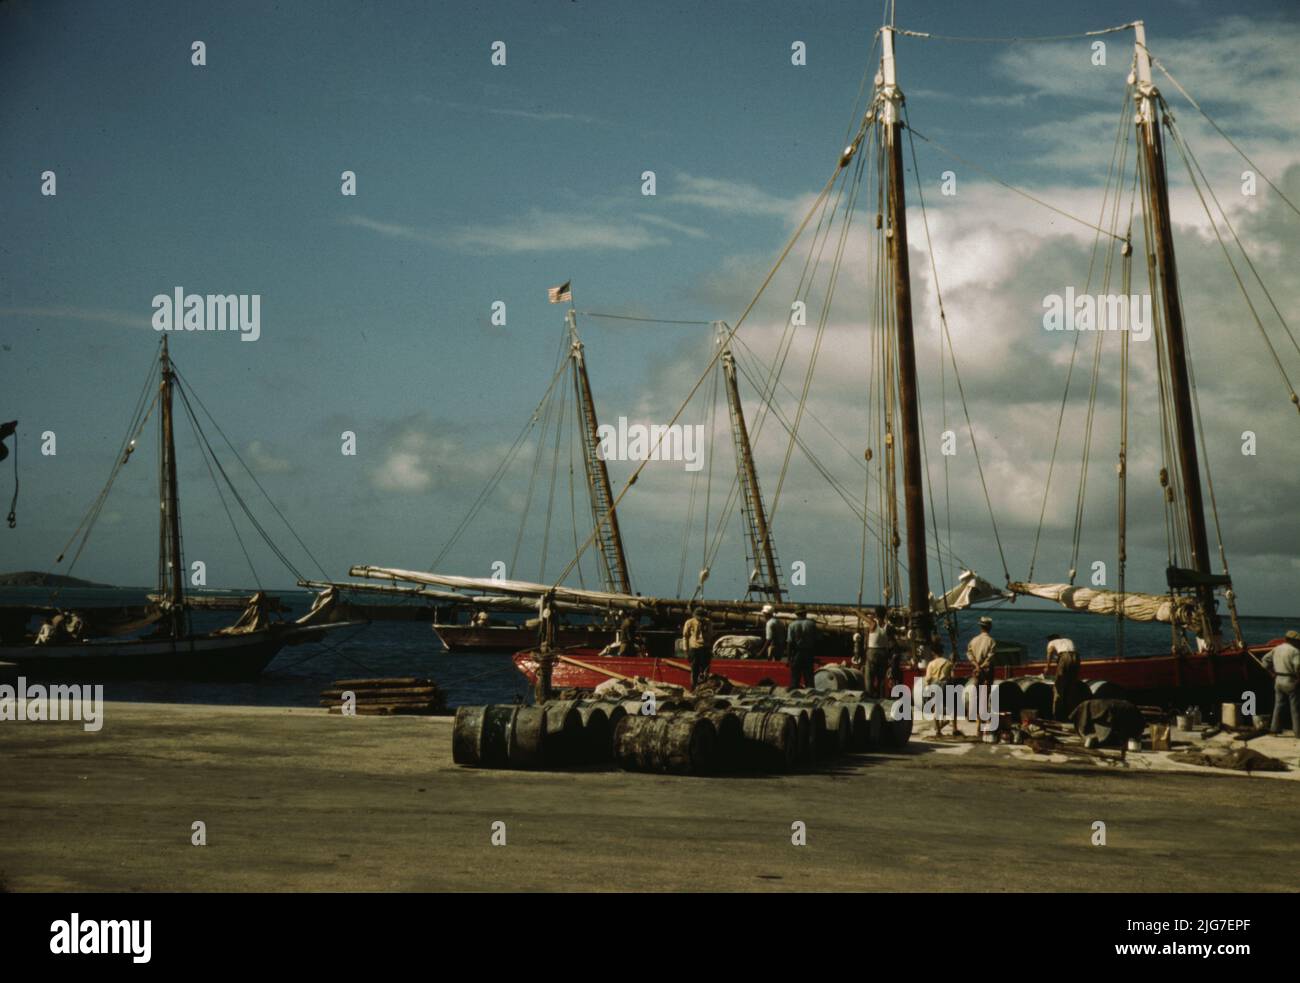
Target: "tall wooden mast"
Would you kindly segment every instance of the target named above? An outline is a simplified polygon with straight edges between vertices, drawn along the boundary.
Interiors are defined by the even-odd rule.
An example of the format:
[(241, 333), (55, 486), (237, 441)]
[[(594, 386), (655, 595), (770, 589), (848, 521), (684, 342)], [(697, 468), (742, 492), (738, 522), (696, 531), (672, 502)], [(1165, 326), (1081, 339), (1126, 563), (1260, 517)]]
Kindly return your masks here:
[(732, 429), (733, 441), (737, 455), (738, 477), (742, 488), (745, 517), (750, 545), (750, 560), (753, 565), (748, 586), (750, 591), (759, 593), (779, 602), (782, 598), (779, 564), (777, 562), (770, 529), (753, 459), (751, 443), (740, 397), (733, 354), (729, 348), (724, 348), (721, 359)]
[(887, 249), (893, 276), (896, 342), (898, 357), (898, 385), (901, 419), (909, 588), (909, 620), (914, 644), (925, 644), (933, 631), (933, 618), (930, 607), (915, 352), (914, 344), (903, 169), (901, 105), (904, 98), (896, 83), (893, 26), (882, 27), (881, 98), (880, 120), (888, 167), (887, 217)]
[(582, 434), (583, 458), (587, 480), (604, 581), (609, 592), (632, 594), (628, 569), (606, 463), (601, 453), (598, 423), (585, 362), (583, 345), (577, 334), (575, 312), (571, 307), (566, 316), (571, 341), (570, 356), (573, 365), (576, 396)]
[(1155, 240), (1153, 244), (1160, 281), (1160, 300), (1165, 328), (1176, 431), (1176, 440), (1191, 554), (1191, 578), (1170, 569), (1170, 587), (1193, 585), (1210, 637), (1218, 636), (1218, 619), (1214, 612), (1213, 583), (1224, 579), (1212, 576), (1203, 501), (1186, 345), (1170, 213), (1163, 135), (1157, 120), (1159, 95), (1151, 80), (1151, 65), (1143, 21), (1136, 21), (1135, 27), (1136, 127), (1148, 177), (1147, 190)]
[(169, 357), (167, 337), (163, 335), (160, 360), (160, 399), (161, 421), (159, 570), (159, 589), (169, 605), (169, 615), (174, 635), (184, 634), (185, 620), (183, 574), (173, 420), (173, 373)]

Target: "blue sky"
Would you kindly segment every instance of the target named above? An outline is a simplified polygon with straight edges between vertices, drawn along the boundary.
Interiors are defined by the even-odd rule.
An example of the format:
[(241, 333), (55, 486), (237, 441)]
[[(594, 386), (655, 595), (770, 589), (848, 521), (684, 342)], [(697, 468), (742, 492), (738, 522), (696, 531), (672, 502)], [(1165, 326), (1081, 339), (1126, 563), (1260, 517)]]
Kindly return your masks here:
[[(263, 337), (255, 344), (218, 334), (173, 337), (176, 360), (333, 576), (357, 562), (426, 567), (535, 403), (551, 371), (562, 313), (545, 302), (545, 287), (573, 278), (578, 307), (691, 319), (734, 318), (841, 148), (880, 13), (861, 3), (89, 3), (0, 3), (0, 417), (22, 421), (20, 529), (0, 531), (0, 567), (47, 569), (106, 474), (158, 336), (149, 327), (151, 297), (179, 285), (199, 293), (260, 293)], [(1117, 110), (1132, 46), (1128, 35), (1111, 35), (1108, 64), (1083, 77), (1089, 42), (1014, 47), (901, 40), (899, 73), (915, 126), (1011, 181), (1051, 193), (1068, 210), (1093, 211), (1112, 129), (1091, 125)], [(899, 3), (899, 27), (955, 35), (1057, 35), (1146, 18), (1151, 47), (1212, 111), (1220, 110), (1276, 180), (1294, 163), (1296, 73), (1261, 58), (1296, 36), (1296, 6), (1286, 3), (1162, 3)], [(704, 329), (587, 321), (582, 326), (601, 415), (664, 419), (694, 380), (708, 345)], [(1284, 407), (1257, 420), (1228, 419), (1224, 438), (1247, 426), (1277, 436), (1256, 477), (1242, 477), (1239, 573), (1246, 610), (1292, 612), (1298, 571), (1270, 523), (1295, 431)], [(155, 548), (152, 459), (142, 459), (122, 480), (79, 574), (120, 584), (148, 582)], [(634, 494), (624, 514), (640, 590), (673, 591), (685, 487), (667, 474), (639, 517)], [(187, 555), (208, 560), (212, 585), (249, 583), (210, 485), (181, 430)], [(858, 560), (828, 504), (825, 513), (787, 514), (782, 557), (818, 556), (810, 597), (843, 598), (856, 592)], [(517, 508), (507, 496), (448, 561), (459, 572), (482, 574), (513, 545)], [(960, 552), (998, 580), (980, 502), (965, 502), (956, 524), (970, 533)], [(1000, 377), (973, 352), (972, 374), (991, 416), (1005, 409), (1018, 380)], [(1036, 432), (1000, 462), (1008, 472), (1040, 473), (1051, 440)], [(960, 282), (984, 275), (978, 264), (1010, 261), (956, 239), (947, 257)], [(1259, 115), (1238, 114), (1223, 76), (1262, 85)], [(997, 493), (994, 508), (1007, 507), (1013, 574), (1023, 574), (1029, 534)], [(1046, 239), (1011, 265), (1032, 270), (1078, 243)], [(1294, 248), (1296, 225), (1280, 230), (1256, 214), (1262, 250)], [(1258, 348), (1240, 371), (1275, 396)], [(826, 418), (852, 404), (852, 388), (832, 381)], [(953, 164), (921, 147), (925, 181)], [(359, 195), (339, 195), (340, 171), (356, 171)], [(357, 457), (338, 453), (341, 430), (358, 433)], [(56, 457), (38, 454), (42, 430), (58, 433)], [(1097, 551), (1107, 551), (1105, 502), (1098, 502)], [(289, 578), (262, 555), (263, 579), (282, 586)], [(57, 197), (38, 194), (42, 171), (57, 172)], [(807, 42), (807, 66), (789, 64), (793, 40)], [(1240, 170), (1233, 158), (1214, 156), (1228, 185)], [(507, 302), (507, 326), (488, 323), (494, 300)], [(656, 171), (658, 195), (641, 196), (642, 171)], [(490, 44), (507, 42), (507, 66), (490, 64)], [(190, 65), (192, 41), (206, 42), (207, 66)], [(772, 444), (759, 463), (772, 473), (782, 449)], [(740, 561), (717, 590), (735, 594)], [(1300, 544), (1293, 517), (1281, 540)], [(1043, 283), (1017, 284), (1038, 297)]]

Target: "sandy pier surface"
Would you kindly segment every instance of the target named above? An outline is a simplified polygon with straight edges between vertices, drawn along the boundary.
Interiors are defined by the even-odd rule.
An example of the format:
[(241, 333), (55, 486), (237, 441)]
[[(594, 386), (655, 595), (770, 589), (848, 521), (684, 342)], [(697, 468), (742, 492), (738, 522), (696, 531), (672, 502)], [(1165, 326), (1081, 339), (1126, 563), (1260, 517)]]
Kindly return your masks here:
[[(1165, 766), (1143, 754), (1123, 766), (1025, 758), (1010, 749), (914, 741), (904, 753), (850, 755), (815, 773), (706, 779), (635, 774), (609, 769), (557, 772), (486, 771), (456, 767), (450, 759), (451, 718), (338, 717), (321, 710), (107, 703), (102, 731), (89, 734), (76, 722), (0, 722), (0, 878), (10, 891), (629, 890), (1296, 891), (1295, 817), (1300, 813), (1300, 782)], [(193, 823), (205, 823), (207, 846), (192, 845)], [(806, 824), (806, 846), (791, 843), (795, 822)], [(493, 845), (493, 823), (505, 823), (505, 845)], [(1097, 822), (1105, 823), (1105, 845), (1094, 845)]]

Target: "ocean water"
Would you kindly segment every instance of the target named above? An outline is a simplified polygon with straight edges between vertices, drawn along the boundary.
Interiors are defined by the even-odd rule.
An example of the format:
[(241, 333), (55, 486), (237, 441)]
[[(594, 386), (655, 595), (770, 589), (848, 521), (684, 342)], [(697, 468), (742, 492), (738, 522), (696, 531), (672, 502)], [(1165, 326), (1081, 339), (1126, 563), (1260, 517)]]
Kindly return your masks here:
[[(144, 702), (169, 702), (230, 705), (317, 706), (320, 692), (339, 678), (414, 676), (434, 679), (446, 693), (449, 706), (508, 702), (527, 698), (531, 688), (513, 666), (510, 652), (464, 655), (444, 652), (427, 622), (375, 622), (368, 625), (338, 629), (319, 643), (284, 649), (257, 680), (238, 683), (155, 681), (105, 681), (105, 699)], [(1003, 607), (982, 611), (994, 619), (993, 635), (999, 640), (1022, 643), (1030, 658), (1040, 658), (1049, 632), (1074, 639), (1084, 660), (1115, 655), (1115, 623), (1109, 619), (1054, 610)], [(58, 601), (63, 606), (141, 604), (146, 599), (144, 589), (63, 589)], [(1170, 629), (1165, 625), (1126, 623), (1126, 652), (1131, 655), (1168, 651)], [(1247, 641), (1255, 645), (1281, 636), (1288, 629), (1300, 630), (1300, 618), (1246, 617), (1241, 620)], [(48, 604), (50, 592), (45, 588), (0, 588), (0, 604)], [(286, 619), (306, 613), (313, 595), (298, 591), (273, 591), (291, 610)], [(235, 612), (194, 613), (195, 630), (209, 630), (234, 622)], [(960, 647), (976, 633), (976, 612), (961, 616)]]

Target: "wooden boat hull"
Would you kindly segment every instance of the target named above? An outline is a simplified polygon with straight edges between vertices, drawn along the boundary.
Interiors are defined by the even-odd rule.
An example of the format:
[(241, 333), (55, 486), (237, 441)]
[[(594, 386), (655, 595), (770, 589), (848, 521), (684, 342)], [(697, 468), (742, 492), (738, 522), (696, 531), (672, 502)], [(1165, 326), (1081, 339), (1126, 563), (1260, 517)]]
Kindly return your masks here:
[[(1116, 683), (1130, 699), (1144, 704), (1175, 707), (1197, 705), (1217, 709), (1217, 703), (1241, 699), (1244, 691), (1255, 691), (1260, 706), (1270, 705), (1272, 682), (1253, 657), (1267, 652), (1274, 643), (1212, 654), (1180, 656), (1169, 654), (1083, 661), (1080, 678)], [(591, 689), (616, 676), (641, 677), (657, 682), (690, 687), (690, 668), (685, 659), (644, 657), (617, 658), (601, 657), (596, 649), (574, 648), (563, 650), (552, 671), (552, 686), (557, 689)], [(714, 658), (709, 671), (740, 685), (788, 684), (791, 675), (788, 662)], [(1043, 661), (997, 668), (995, 678), (1045, 675)], [(537, 653), (530, 648), (513, 656), (516, 668), (534, 684), (537, 677)], [(814, 659), (815, 668), (846, 662), (844, 658), (835, 656)], [(958, 662), (953, 672), (959, 680), (970, 677), (970, 663)], [(903, 684), (910, 687), (921, 674), (910, 668), (903, 671)]]
[(177, 639), (144, 639), (48, 645), (0, 646), (0, 661), (15, 663), (18, 671), (45, 677), (76, 677), (84, 680), (115, 679), (137, 679), (240, 680), (253, 678), (260, 674), (285, 645), (300, 640), (280, 631), (260, 631), (243, 635), (199, 636)]
[[(435, 624), (432, 630), (447, 651), (454, 654), (498, 653), (518, 651), (536, 644), (538, 639), (537, 629), (510, 625), (494, 625), (484, 626)], [(596, 626), (562, 626), (558, 632), (558, 643), (563, 647), (590, 649), (598, 652), (615, 640), (615, 630)], [(677, 632), (656, 632), (652, 630), (642, 632), (641, 637), (653, 655), (664, 657), (671, 656)]]

